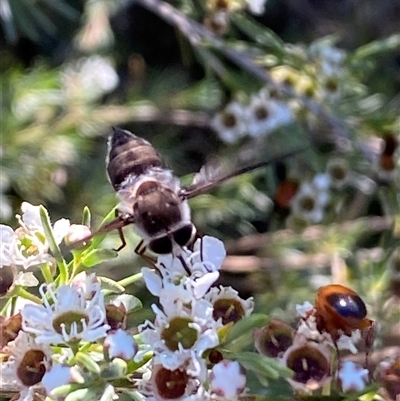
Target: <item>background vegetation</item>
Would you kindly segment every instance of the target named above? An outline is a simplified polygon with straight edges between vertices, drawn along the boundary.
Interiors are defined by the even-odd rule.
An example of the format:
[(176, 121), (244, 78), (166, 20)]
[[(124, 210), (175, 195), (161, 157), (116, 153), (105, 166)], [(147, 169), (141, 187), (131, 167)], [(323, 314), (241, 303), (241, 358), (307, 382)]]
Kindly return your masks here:
[[(251, 160), (262, 160), (304, 144), (308, 149), (304, 154), (236, 179), (191, 202), (194, 221), (201, 231), (225, 239), (230, 256), (222, 282), (231, 284), (245, 294), (257, 294), (259, 309), (290, 322), (295, 322), (295, 304), (307, 300), (313, 301), (316, 287), (326, 283), (342, 282), (359, 292), (380, 328), (373, 363), (394, 352), (400, 341), (398, 297), (400, 284), (399, 248), (399, 177), (398, 156), (394, 156), (396, 169), (392, 179), (382, 178), (375, 167), (382, 151), (383, 139), (390, 135), (399, 136), (400, 62), (398, 25), (400, 9), (399, 2), (343, 0), (333, 1), (293, 0), (268, 0), (263, 13), (255, 16), (243, 8), (230, 10), (226, 31), (214, 36), (202, 23), (222, 5), (234, 2), (172, 1), (173, 9), (164, 13), (157, 2), (147, 0), (127, 1), (19, 0), (2, 0), (0, 13), (3, 30), (0, 35), (1, 112), (0, 125), (0, 215), (2, 223), (13, 225), (22, 200), (45, 205), (55, 221), (62, 216), (79, 223), (84, 205), (91, 207), (94, 229), (116, 204), (115, 194), (107, 180), (105, 170), (106, 140), (112, 126), (121, 126), (149, 140), (165, 157), (172, 169), (187, 183), (212, 154), (233, 162), (244, 149), (251, 152)], [(286, 104), (295, 104), (295, 120), (269, 134), (226, 143), (213, 127), (213, 118), (231, 101), (246, 103), (251, 95), (263, 88), (278, 89)], [(312, 227), (292, 221), (290, 208), (279, 208), (274, 200), (280, 183), (289, 177), (299, 183), (325, 171), (330, 159), (339, 158), (346, 161), (353, 175), (353, 184), (332, 191), (323, 219)], [(127, 229), (129, 244), (116, 261), (103, 267), (120, 277), (144, 264), (134, 260), (133, 249), (139, 239)], [(324, 49), (337, 49), (343, 57), (331, 83), (321, 80), (321, 59)], [(118, 244), (118, 237), (110, 236), (108, 244)]]

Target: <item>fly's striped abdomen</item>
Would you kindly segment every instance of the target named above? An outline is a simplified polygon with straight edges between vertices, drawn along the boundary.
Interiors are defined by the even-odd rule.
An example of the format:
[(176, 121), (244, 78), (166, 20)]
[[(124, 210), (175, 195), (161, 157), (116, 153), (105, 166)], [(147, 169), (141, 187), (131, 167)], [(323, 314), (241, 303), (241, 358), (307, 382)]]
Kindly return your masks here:
[(120, 188), (121, 184), (125, 181), (128, 176), (138, 176), (144, 174), (153, 167), (166, 168), (165, 164), (158, 153), (150, 143), (145, 140), (134, 135), (128, 131), (118, 128), (114, 128), (114, 133), (110, 139), (107, 170), (111, 183), (117, 192)]

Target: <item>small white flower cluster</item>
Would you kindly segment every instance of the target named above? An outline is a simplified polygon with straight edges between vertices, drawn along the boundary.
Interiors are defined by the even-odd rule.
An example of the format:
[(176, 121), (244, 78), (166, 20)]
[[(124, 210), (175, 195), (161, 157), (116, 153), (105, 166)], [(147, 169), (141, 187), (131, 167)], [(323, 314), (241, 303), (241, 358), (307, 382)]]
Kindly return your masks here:
[(224, 35), (228, 30), (230, 22), (230, 15), (236, 13), (240, 12), (247, 8), (252, 15), (262, 15), (264, 12), (267, 0), (228, 0), (224, 1), (212, 0), (206, 0), (206, 7), (207, 13), (203, 21), (204, 25), (214, 33), (218, 35)]
[[(180, 255), (163, 255), (158, 258), (157, 271), (143, 267), (142, 275), (149, 291), (159, 298), (159, 305), (151, 306), (156, 315), (154, 322), (147, 321), (139, 326), (140, 352), (133, 336), (126, 331), (127, 316), (130, 311), (140, 305), (140, 301), (128, 294), (105, 297), (101, 284), (105, 281), (83, 271), (85, 257), (88, 253), (93, 258), (97, 250), (91, 249), (88, 243), (73, 252), (73, 259), (69, 264), (58, 254), (56, 259), (50, 252), (64, 240), (68, 244), (88, 238), (89, 227), (71, 224), (63, 218), (51, 226), (46, 210), (24, 202), (22, 217), (18, 216), (19, 228), (15, 230), (1, 225), (2, 282), (10, 280), (3, 295), (20, 300), (26, 297), (23, 303), (16, 301), (7, 316), (0, 319), (0, 349), (4, 358), (0, 368), (1, 384), (19, 392), (18, 400), (32, 401), (39, 393), (55, 400), (64, 399), (63, 391), (77, 391), (77, 396), (96, 394), (96, 398), (109, 400), (119, 398), (111, 381), (130, 377), (134, 371), (130, 366), (135, 364), (144, 371), (135, 396), (151, 401), (177, 400), (206, 400), (235, 401), (245, 391), (246, 377), (237, 361), (226, 360), (217, 348), (220, 343), (219, 331), (250, 315), (253, 309), (253, 299), (242, 300), (232, 288), (210, 288), (219, 277), (219, 270), (226, 254), (223, 242), (208, 236), (196, 241), (192, 251), (184, 248)], [(39, 288), (40, 298), (28, 293), (7, 271), (10, 267), (24, 271), (29, 268), (40, 268), (46, 280)], [(112, 293), (122, 291), (121, 286), (107, 278)]]
[(323, 40), (322, 41), (318, 41), (312, 44), (309, 49), (309, 55), (314, 59), (317, 64), (319, 68), (318, 73), (322, 74), (327, 77), (336, 77), (344, 73), (344, 68), (343, 68), (346, 55), (345, 51), (335, 47), (331, 41)]
[(70, 63), (64, 70), (62, 76), (63, 85), (69, 97), (74, 98), (83, 99), (89, 101), (95, 101), (100, 97), (110, 92), (116, 88), (119, 82), (119, 77), (112, 63), (109, 59), (96, 55), (76, 60), (74, 63)]
[(251, 96), (247, 105), (234, 101), (230, 102), (222, 111), (215, 115), (211, 122), (211, 126), (218, 134), (221, 139), (227, 143), (234, 143), (247, 136), (255, 138), (267, 135), (278, 128), (291, 123), (294, 119), (294, 114), (286, 102), (271, 97), (267, 87), (256, 93)]
[[(22, 212), (22, 216), (17, 216), (19, 223), (19, 227), (15, 230), (8, 226), (0, 224), (0, 270), (3, 278), (1, 295), (4, 295), (12, 290), (15, 285), (26, 286), (34, 286), (39, 283), (30, 270), (34, 270), (46, 264), (54, 264), (54, 258), (49, 253), (49, 246), (40, 217), (40, 210), (39, 206), (34, 206), (24, 201), (21, 207)], [(60, 219), (54, 224), (53, 229), (55, 239), (58, 245), (68, 233), (70, 225), (68, 220), (64, 219)], [(10, 279), (6, 282), (4, 279), (7, 275)]]
[(330, 200), (329, 189), (331, 182), (329, 174), (325, 173), (321, 173), (314, 176), (314, 178), (310, 181), (303, 181), (291, 202), (291, 209), (293, 218), (302, 220), (307, 224), (314, 224), (319, 223), (324, 219), (325, 209)]
[[(301, 227), (305, 225), (316, 224), (323, 222), (327, 209), (336, 211), (342, 207), (342, 203), (338, 202), (333, 208), (333, 202), (331, 202), (332, 194), (345, 190), (350, 187), (355, 188), (367, 195), (372, 194), (376, 187), (376, 183), (370, 178), (364, 175), (351, 170), (349, 163), (344, 158), (334, 157), (328, 161), (325, 172), (315, 174), (313, 178), (302, 180), (298, 186), (293, 197), (289, 202), (290, 206), (291, 214), (289, 222)], [(295, 178), (298, 173), (294, 172), (293, 182), (300, 182)]]
[[(76, 358), (82, 346), (89, 350), (90, 344), (103, 344), (103, 354), (94, 348), (84, 357), (89, 366), (96, 370), (96, 363), (102, 361), (106, 357), (109, 361), (118, 358), (124, 360), (131, 360), (137, 352), (137, 346), (133, 338), (124, 329), (111, 327), (107, 320), (107, 311), (100, 283), (94, 274), (88, 275), (83, 272), (78, 275), (68, 285), (44, 284), (39, 288), (43, 304), (25, 303), (20, 309), (21, 325), (15, 339), (2, 345), (2, 353), (7, 356), (7, 362), (0, 365), (0, 374), (2, 381), (20, 392), (19, 400), (30, 401), (34, 399), (35, 392), (44, 393), (52, 398), (58, 398), (52, 392), (56, 387), (73, 383), (84, 383), (84, 372), (81, 365), (72, 363), (74, 354)], [(122, 303), (117, 298), (112, 305), (118, 306)]]
[(247, 6), (250, 12), (255, 15), (261, 15), (264, 13), (265, 7), (267, 0), (246, 0)]
[(332, 337), (332, 333), (321, 331), (317, 324), (317, 318), (321, 319), (315, 306), (308, 301), (303, 304), (295, 306), (301, 319), (295, 330), (285, 323), (276, 319), (272, 320), (269, 325), (255, 331), (254, 335), (255, 347), (260, 354), (276, 358), (282, 364), (294, 371), (293, 376), (287, 379), (292, 388), (299, 392), (311, 393), (328, 383), (336, 377), (343, 391), (360, 391), (364, 389), (368, 380), (368, 370), (362, 368), (352, 362), (341, 362), (339, 357), (337, 371), (332, 371), (334, 352), (345, 349), (355, 353), (359, 352), (355, 344), (361, 339), (360, 330), (352, 330), (351, 336), (342, 333), (338, 339)]
[(144, 376), (140, 386), (143, 392), (149, 394), (148, 400), (210, 400), (214, 399), (235, 401), (245, 388), (245, 378), (237, 362), (222, 360), (214, 366), (212, 370), (207, 369), (205, 358), (206, 351), (211, 350), (219, 345), (218, 331), (224, 324), (235, 321), (250, 314), (253, 308), (253, 299), (243, 301), (232, 288), (209, 288), (219, 278), (219, 270), (225, 255), (223, 243), (216, 238), (205, 236), (194, 243), (193, 252), (186, 250), (179, 258), (171, 255), (159, 256), (155, 271), (144, 267), (142, 271), (147, 287), (152, 294), (158, 297), (160, 306), (154, 304), (152, 308), (156, 316), (154, 322), (147, 321), (139, 327), (140, 337), (145, 346), (135, 355), (135, 361), (140, 362), (144, 356), (150, 352), (154, 353), (149, 374)]
[[(272, 68), (270, 72), (273, 79), (279, 84), (291, 87), (298, 94), (306, 98), (311, 98), (324, 103), (330, 104), (341, 100), (341, 92), (354, 90), (353, 85), (350, 84), (352, 77), (345, 65), (346, 59), (346, 52), (334, 46), (330, 37), (313, 42), (309, 47), (297, 47), (298, 54), (302, 59), (302, 66), (296, 65), (291, 66), (287, 65), (279, 65)], [(296, 110), (301, 111), (300, 118), (304, 120), (304, 110), (306, 113), (308, 122), (313, 125), (317, 123), (315, 116), (305, 110), (301, 102), (296, 102)], [(356, 86), (358, 81), (354, 81)]]

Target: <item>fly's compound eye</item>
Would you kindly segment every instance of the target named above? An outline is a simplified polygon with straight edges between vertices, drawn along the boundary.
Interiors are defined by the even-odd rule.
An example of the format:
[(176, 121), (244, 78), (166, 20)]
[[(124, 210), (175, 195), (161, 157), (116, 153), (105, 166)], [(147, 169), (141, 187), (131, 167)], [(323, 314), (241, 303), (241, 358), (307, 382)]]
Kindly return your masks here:
[(172, 253), (172, 248), (173, 248), (171, 239), (170, 238), (166, 236), (167, 237), (163, 237), (156, 239), (152, 240), (149, 244), (149, 246), (150, 250), (157, 254), (167, 254)]
[(172, 233), (174, 241), (180, 246), (182, 247), (187, 245), (190, 243), (194, 236), (195, 232), (194, 226), (191, 224), (189, 224), (184, 226)]

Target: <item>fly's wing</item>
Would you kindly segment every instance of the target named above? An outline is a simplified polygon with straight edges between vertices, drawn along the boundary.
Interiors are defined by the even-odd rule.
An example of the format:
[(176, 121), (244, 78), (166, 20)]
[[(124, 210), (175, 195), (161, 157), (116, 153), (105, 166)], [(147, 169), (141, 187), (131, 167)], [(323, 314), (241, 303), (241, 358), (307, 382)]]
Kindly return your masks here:
[(266, 160), (251, 164), (243, 162), (248, 155), (243, 155), (235, 161), (235, 165), (241, 166), (243, 167), (231, 168), (229, 167), (228, 163), (221, 163), (215, 159), (212, 160), (201, 168), (200, 172), (196, 174), (191, 184), (187, 186), (182, 187), (180, 195), (184, 199), (189, 199), (206, 192), (225, 181), (240, 175), (269, 165), (289, 158), (308, 149), (308, 147), (303, 147), (279, 155)]

